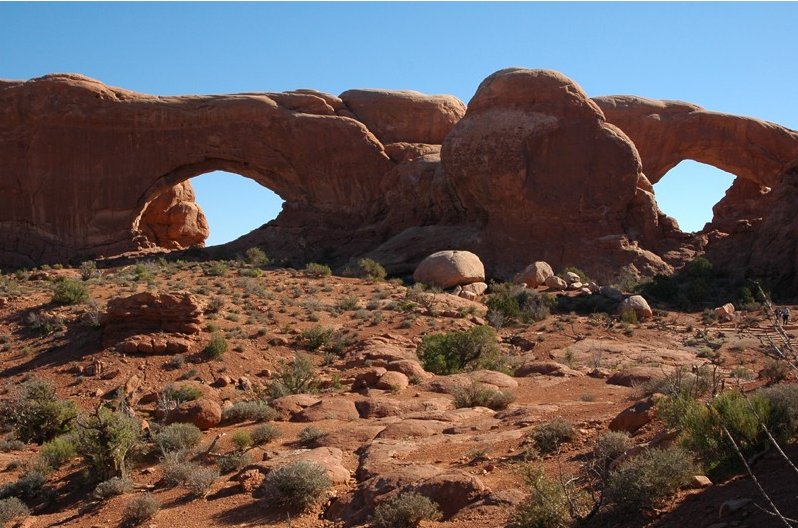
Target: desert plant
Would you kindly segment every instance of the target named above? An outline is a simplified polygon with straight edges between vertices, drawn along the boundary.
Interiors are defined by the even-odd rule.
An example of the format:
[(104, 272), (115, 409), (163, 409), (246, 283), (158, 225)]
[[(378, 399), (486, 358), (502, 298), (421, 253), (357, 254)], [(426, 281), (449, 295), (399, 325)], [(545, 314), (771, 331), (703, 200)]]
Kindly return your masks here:
[(10, 497), (0, 500), (0, 526), (6, 526), (6, 524), (15, 519), (28, 516), (30, 512), (27, 506), (18, 497)]
[(72, 279), (65, 278), (61, 278), (54, 283), (53, 291), (52, 302), (57, 304), (68, 305), (73, 305), (85, 302), (89, 299), (89, 291), (87, 286), (84, 282)]
[(509, 392), (503, 392), (492, 388), (483, 384), (471, 382), (471, 383), (459, 386), (453, 389), (451, 393), (454, 398), (455, 408), (472, 407), (486, 407), (495, 410), (502, 410), (515, 400), (515, 395)]
[(14, 482), (0, 486), (0, 499), (5, 499), (11, 497), (16, 497), (25, 500), (35, 499), (41, 492), (46, 480), (46, 473), (41, 467), (35, 466), (28, 469)]
[(302, 342), (307, 349), (312, 351), (320, 349), (328, 343), (332, 337), (333, 331), (331, 328), (322, 327), (318, 325), (315, 325), (302, 331), (299, 335)]
[(307, 426), (301, 430), (298, 436), (299, 442), (302, 445), (306, 447), (312, 447), (316, 445), (319, 440), (329, 434), (313, 426)]
[(593, 451), (593, 455), (595, 460), (595, 466), (600, 475), (605, 476), (611, 464), (630, 449), (633, 444), (627, 433), (623, 432), (610, 431), (602, 434), (597, 438)]
[(207, 495), (212, 485), (219, 476), (219, 472), (217, 468), (200, 466), (190, 473), (190, 474), (183, 484), (188, 489), (191, 496), (204, 498)]
[(554, 420), (547, 422), (536, 427), (532, 434), (532, 439), (535, 447), (540, 453), (547, 454), (556, 451), (560, 445), (573, 439), (575, 435), (575, 432), (572, 424), (562, 418), (555, 418)]
[(381, 503), (375, 508), (372, 523), (375, 528), (415, 528), (424, 520), (438, 521), (443, 517), (437, 503), (422, 495), (414, 492), (403, 492)]
[(277, 413), (266, 401), (260, 400), (253, 400), (249, 401), (240, 401), (233, 404), (233, 406), (224, 410), (222, 416), (223, 421), (229, 423), (236, 423), (246, 421), (263, 422), (271, 420), (275, 418)]
[(268, 443), (279, 437), (281, 433), (277, 427), (271, 424), (264, 424), (257, 427), (251, 431), (251, 436), (253, 445), (258, 446)]
[(261, 248), (257, 247), (250, 247), (245, 253), (247, 262), (251, 265), (257, 267), (261, 267), (265, 266), (269, 264), (269, 259), (265, 252)]
[(526, 467), (524, 476), (529, 495), (525, 501), (519, 504), (509, 521), (508, 528), (569, 528), (573, 524), (566, 491), (560, 483), (546, 476), (541, 469), (535, 469)]
[(77, 452), (74, 442), (70, 435), (63, 435), (57, 437), (50, 441), (43, 444), (39, 454), (40, 460), (48, 467), (54, 469), (58, 469), (76, 456)]
[(165, 400), (173, 401), (178, 404), (189, 401), (194, 401), (202, 396), (202, 392), (199, 388), (189, 385), (179, 385), (169, 384), (161, 391), (161, 397)]
[(680, 447), (671, 447), (666, 449), (650, 449), (621, 463), (618, 468), (610, 473), (604, 493), (606, 500), (619, 510), (634, 511), (656, 507), (665, 499), (671, 496), (681, 487), (687, 484), (697, 470), (689, 453)]
[(504, 323), (511, 322), (521, 322), (526, 323), (543, 320), (551, 314), (551, 309), (555, 304), (555, 300), (550, 294), (541, 294), (534, 290), (524, 288), (512, 283), (491, 283), (491, 292), (486, 301), (489, 312), (489, 320), (500, 320)]
[(98, 273), (97, 267), (95, 261), (90, 260), (82, 263), (79, 268), (81, 277), (83, 281), (87, 281), (95, 277)]
[(790, 441), (794, 439), (798, 436), (798, 384), (783, 384), (762, 389), (756, 393), (769, 403), (769, 418), (767, 426), (772, 434), (778, 439), (785, 441)]
[(234, 432), (231, 436), (231, 440), (236, 447), (240, 451), (244, 451), (253, 445), (253, 439), (251, 435), (248, 431), (244, 430), (239, 430)]
[(249, 455), (245, 452), (236, 451), (217, 458), (216, 462), (220, 472), (224, 474), (239, 470), (247, 464), (249, 463)]
[(16, 435), (21, 441), (39, 443), (52, 439), (59, 435), (67, 433), (72, 427), (77, 411), (75, 404), (68, 400), (58, 399), (54, 387), (48, 382), (37, 378), (33, 378), (22, 385), (20, 393), (15, 400), (10, 403), (9, 407), (4, 414), (4, 418), (14, 429)]
[(324, 468), (317, 464), (305, 461), (297, 461), (280, 467), (269, 473), (263, 483), (262, 488), (263, 493), (269, 503), (280, 507), (304, 511), (321, 501), (323, 494), (332, 484)]
[(51, 314), (44, 312), (30, 312), (25, 319), (26, 325), (41, 336), (46, 336), (59, 331), (65, 328), (65, 324), (63, 318), (55, 314)]
[(155, 443), (164, 455), (170, 452), (185, 452), (194, 449), (200, 442), (202, 438), (202, 433), (199, 428), (193, 424), (183, 423), (175, 423), (162, 427), (154, 436)]
[(380, 281), (385, 279), (387, 275), (385, 268), (375, 260), (367, 258), (363, 258), (358, 261), (359, 273), (361, 277), (370, 279), (376, 281)]
[(77, 418), (77, 426), (74, 437), (77, 451), (85, 460), (96, 478), (103, 480), (115, 476), (123, 477), (127, 475), (126, 461), (130, 452), (140, 444), (140, 423), (129, 415), (120, 411), (114, 411), (101, 405), (92, 412)]
[(320, 278), (330, 276), (332, 272), (329, 266), (322, 264), (311, 262), (306, 265), (304, 271), (307, 276), (314, 278)]
[(443, 375), (456, 373), (466, 369), (491, 368), (500, 368), (503, 360), (495, 332), (492, 328), (483, 325), (464, 331), (431, 334), (424, 336), (417, 349), (417, 353), (427, 371)]
[(5, 439), (0, 441), (0, 452), (7, 453), (5, 452), (18, 451), (24, 449), (26, 444), (24, 442), (14, 439)]
[(149, 493), (145, 493), (134, 498), (127, 504), (123, 512), (123, 522), (128, 525), (134, 526), (138, 525), (151, 518), (160, 510), (160, 503), (153, 497)]
[(227, 274), (228, 270), (228, 266), (224, 262), (220, 261), (213, 261), (204, 266), (204, 274), (211, 276), (223, 276)]
[(318, 391), (318, 382), (316, 378), (315, 368), (310, 360), (303, 356), (295, 356), (293, 360), (289, 363), (282, 363), (275, 375), (275, 379), (268, 385), (268, 391), (272, 398), (276, 398), (287, 395), (293, 394), (314, 393)]
[(105, 500), (109, 498), (123, 494), (131, 490), (133, 486), (133, 482), (126, 478), (114, 477), (98, 484), (95, 488), (93, 493), (93, 497), (99, 500)]
[(228, 347), (227, 341), (221, 331), (216, 331), (212, 333), (210, 341), (203, 350), (203, 355), (210, 360), (217, 360), (222, 358)]

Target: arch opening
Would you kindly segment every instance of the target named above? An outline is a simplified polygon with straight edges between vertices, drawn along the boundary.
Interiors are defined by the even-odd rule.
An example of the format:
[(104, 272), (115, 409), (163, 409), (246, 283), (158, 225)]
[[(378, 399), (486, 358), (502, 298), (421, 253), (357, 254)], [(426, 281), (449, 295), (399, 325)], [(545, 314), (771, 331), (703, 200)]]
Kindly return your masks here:
[(704, 229), (705, 225), (713, 220), (713, 207), (723, 198), (735, 179), (734, 175), (710, 165), (690, 160), (683, 160), (665, 174), (657, 183), (653, 185), (657, 204), (663, 212), (677, 221), (681, 230), (687, 233), (698, 232)]

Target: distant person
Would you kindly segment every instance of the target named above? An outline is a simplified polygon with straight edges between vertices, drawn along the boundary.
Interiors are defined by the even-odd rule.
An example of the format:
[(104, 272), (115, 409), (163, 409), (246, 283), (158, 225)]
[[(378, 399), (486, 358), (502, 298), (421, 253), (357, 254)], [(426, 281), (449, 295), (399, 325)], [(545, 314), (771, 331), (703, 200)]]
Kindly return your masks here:
[(775, 312), (776, 320), (777, 324), (781, 324), (783, 320), (783, 315), (784, 309), (780, 307), (778, 307)]
[(789, 323), (790, 311), (788, 307), (786, 307), (782, 310), (783, 324), (785, 326)]

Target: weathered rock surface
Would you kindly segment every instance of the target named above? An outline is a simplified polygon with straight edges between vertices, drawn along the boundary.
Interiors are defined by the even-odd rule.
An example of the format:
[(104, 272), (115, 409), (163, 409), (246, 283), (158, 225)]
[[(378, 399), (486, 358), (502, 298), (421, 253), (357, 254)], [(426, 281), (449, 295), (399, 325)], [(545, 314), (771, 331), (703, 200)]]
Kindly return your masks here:
[(530, 288), (536, 288), (539, 286), (544, 285), (547, 278), (553, 276), (554, 274), (552, 267), (547, 263), (542, 261), (536, 261), (525, 268), (514, 277), (513, 281), (518, 284), (525, 283)]
[(138, 226), (142, 233), (153, 245), (167, 249), (182, 249), (194, 246), (203, 246), (210, 233), (208, 222), (201, 210), (195, 202), (195, 194), (190, 181), (185, 181), (175, 186), (167, 189), (148, 204), (142, 213)]
[[(195, 296), (187, 292), (159, 293), (145, 291), (126, 297), (118, 297), (108, 301), (106, 311), (102, 318), (103, 330), (103, 340), (107, 347), (132, 336), (159, 332), (169, 334), (199, 334), (203, 318), (203, 305)], [(136, 348), (143, 352), (163, 353), (169, 349), (168, 339), (153, 339), (151, 342), (152, 350), (141, 349), (144, 342), (136, 343)], [(163, 348), (159, 345), (163, 341)]]
[(195, 425), (201, 430), (205, 430), (217, 426), (221, 421), (222, 411), (220, 405), (215, 401), (205, 398), (201, 398), (197, 400), (183, 403), (176, 408), (168, 412), (166, 416), (166, 423), (189, 423)]
[(468, 251), (447, 250), (431, 254), (420, 263), (414, 273), (413, 278), (417, 282), (445, 289), (485, 281), (485, 270), (483, 264), (477, 255)]
[(623, 300), (619, 306), (618, 311), (621, 314), (631, 311), (635, 313), (636, 319), (641, 320), (652, 318), (653, 313), (645, 298), (639, 295), (633, 295)]

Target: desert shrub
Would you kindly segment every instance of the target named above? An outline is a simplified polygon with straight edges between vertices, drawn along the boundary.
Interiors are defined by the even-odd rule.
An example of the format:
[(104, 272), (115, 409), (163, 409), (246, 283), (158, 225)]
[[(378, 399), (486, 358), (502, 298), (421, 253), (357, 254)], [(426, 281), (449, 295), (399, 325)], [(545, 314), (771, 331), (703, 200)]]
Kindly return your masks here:
[(277, 427), (271, 424), (264, 424), (257, 427), (251, 431), (251, 436), (253, 445), (258, 446), (269, 443), (279, 437), (281, 433)]
[(52, 302), (64, 305), (73, 305), (85, 302), (89, 299), (89, 291), (87, 286), (84, 282), (72, 279), (62, 278), (55, 282), (53, 289)]
[(524, 475), (529, 494), (525, 501), (520, 504), (509, 519), (508, 528), (568, 528), (572, 525), (568, 501), (565, 491), (560, 483), (546, 476), (541, 469), (527, 469)]
[(492, 388), (486, 385), (472, 382), (472, 383), (459, 386), (452, 390), (452, 394), (456, 408), (473, 407), (486, 407), (495, 410), (502, 410), (515, 400), (515, 395), (509, 392), (503, 392)]
[(16, 497), (25, 500), (30, 500), (36, 498), (41, 492), (46, 480), (46, 473), (39, 467), (32, 467), (26, 471), (14, 482), (6, 484), (0, 487), (0, 499), (5, 499), (11, 497)]
[(185, 423), (175, 423), (163, 427), (155, 434), (154, 439), (155, 443), (163, 454), (171, 452), (185, 452), (194, 449), (200, 442), (202, 438), (202, 433), (199, 428), (193, 424)]
[(213, 261), (204, 266), (204, 274), (211, 276), (223, 276), (227, 274), (228, 270), (228, 266), (224, 262), (220, 261)]
[(82, 263), (79, 268), (81, 277), (83, 281), (87, 281), (96, 276), (97, 276), (97, 267), (95, 261), (90, 260)]
[(265, 266), (269, 264), (269, 259), (265, 252), (261, 248), (255, 247), (250, 247), (245, 253), (246, 257), (246, 261), (252, 266), (261, 267)]
[(59, 331), (65, 328), (65, 324), (63, 318), (55, 314), (51, 314), (44, 312), (30, 312), (25, 319), (26, 325), (33, 331), (42, 336), (46, 336)]
[(170, 384), (164, 388), (161, 394), (162, 399), (175, 402), (178, 404), (185, 402), (196, 400), (202, 396), (202, 392), (199, 388), (189, 385), (176, 385)]
[(26, 444), (24, 442), (14, 439), (7, 439), (3, 440), (0, 440), (0, 452), (7, 453), (5, 452), (18, 451), (24, 449)]
[(305, 461), (297, 461), (280, 467), (268, 474), (262, 485), (263, 494), (269, 502), (283, 508), (297, 509), (303, 512), (319, 502), (322, 498), (323, 494), (332, 484), (323, 467), (317, 464)]
[(102, 480), (115, 476), (126, 476), (127, 472), (126, 462), (130, 452), (140, 444), (140, 425), (136, 419), (121, 411), (114, 411), (105, 407), (98, 407), (93, 413), (85, 415), (77, 420), (78, 425), (74, 435), (77, 452), (83, 457), (95, 477)]
[(577, 267), (573, 266), (568, 266), (563, 269), (559, 275), (560, 277), (564, 278), (567, 273), (574, 273), (579, 276), (580, 282), (584, 284), (591, 282), (590, 278), (584, 271)]
[(300, 431), (298, 437), (300, 444), (306, 447), (314, 447), (317, 443), (317, 441), (329, 434), (313, 426), (307, 426)]
[(361, 277), (377, 281), (380, 281), (385, 279), (387, 275), (385, 268), (379, 263), (373, 259), (363, 258), (358, 261), (358, 265)]
[(227, 454), (221, 457), (217, 458), (216, 462), (220, 472), (224, 474), (239, 470), (249, 463), (249, 455), (245, 452), (239, 451)]
[(180, 486), (185, 484), (193, 473), (202, 468), (199, 464), (182, 460), (180, 456), (174, 455), (169, 455), (164, 457), (163, 470), (163, 479), (168, 486)]
[(341, 297), (341, 299), (335, 304), (337, 309), (343, 312), (357, 310), (359, 303), (359, 297), (352, 295)]
[(239, 430), (234, 432), (231, 436), (231, 440), (236, 447), (239, 451), (243, 451), (252, 446), (253, 444), (253, 440), (251, 435), (248, 431), (244, 430)]
[(18, 497), (10, 497), (0, 500), (0, 526), (4, 526), (11, 521), (17, 518), (28, 516), (30, 512), (27, 506)]
[(617, 459), (631, 448), (633, 444), (628, 434), (624, 432), (609, 431), (602, 434), (597, 438), (593, 451), (596, 464), (596, 469), (603, 475), (605, 475), (613, 461)]
[(287, 395), (294, 394), (314, 393), (318, 391), (318, 382), (316, 378), (315, 368), (310, 360), (303, 356), (295, 356), (293, 360), (289, 363), (282, 363), (275, 375), (275, 379), (268, 385), (268, 391), (271, 397), (276, 398)]
[(375, 508), (372, 523), (375, 528), (415, 528), (424, 520), (438, 521), (443, 517), (437, 503), (422, 495), (414, 492), (403, 492), (381, 503)]
[(317, 350), (325, 346), (331, 339), (333, 332), (332, 328), (326, 328), (319, 325), (315, 325), (302, 331), (299, 336), (304, 346), (309, 350)]
[(305, 275), (314, 278), (320, 278), (330, 276), (332, 272), (329, 266), (322, 264), (312, 262), (307, 264), (304, 270)]
[(216, 468), (200, 466), (193, 471), (188, 477), (183, 484), (188, 489), (191, 496), (196, 497), (205, 497), (215, 481), (219, 476), (219, 470)]
[(757, 394), (764, 398), (768, 402), (770, 411), (769, 416), (768, 427), (771, 433), (778, 439), (789, 441), (795, 438), (798, 434), (798, 385), (794, 384), (787, 385), (778, 385), (759, 390)]
[(222, 416), (223, 421), (229, 423), (237, 423), (246, 421), (263, 422), (271, 420), (275, 418), (277, 413), (266, 401), (260, 400), (254, 400), (250, 401), (240, 401), (233, 404), (233, 406), (224, 410)]
[(488, 326), (483, 325), (464, 331), (431, 334), (424, 336), (418, 347), (417, 353), (422, 362), (425, 370), (442, 375), (457, 373), (465, 369), (494, 368), (500, 368), (503, 361), (497, 339), (495, 331)]
[(697, 472), (690, 453), (679, 447), (672, 447), (665, 449), (650, 449), (635, 457), (625, 460), (609, 475), (604, 493), (605, 498), (619, 510), (634, 511), (656, 507), (665, 499), (673, 495), (681, 487), (687, 484), (692, 476)]
[(764, 377), (771, 384), (780, 382), (786, 379), (790, 371), (790, 369), (786, 361), (777, 359), (770, 359), (764, 366), (760, 373), (762, 377)]
[(226, 301), (225, 297), (217, 295), (211, 298), (207, 304), (205, 310), (206, 313), (219, 313), (225, 305)]
[(210, 360), (217, 360), (222, 358), (228, 347), (228, 344), (226, 339), (221, 331), (214, 331), (209, 342), (203, 350), (203, 355)]
[(542, 294), (534, 290), (524, 288), (512, 283), (491, 283), (491, 292), (486, 301), (489, 313), (488, 318), (495, 321), (498, 313), (502, 322), (521, 322), (526, 323), (543, 320), (550, 315), (551, 309), (555, 304), (555, 298), (548, 294)]
[(93, 497), (99, 500), (105, 500), (109, 498), (123, 494), (131, 490), (133, 484), (130, 479), (117, 477), (113, 477), (98, 484), (95, 488), (93, 493)]
[(54, 387), (48, 382), (35, 377), (22, 385), (20, 393), (16, 399), (12, 402), (4, 414), (4, 418), (13, 428), (17, 437), (22, 441), (42, 443), (62, 434), (69, 432), (72, 427), (77, 411), (75, 404), (68, 400), (58, 399)]
[(536, 427), (532, 434), (532, 438), (534, 445), (539, 452), (545, 454), (554, 452), (563, 444), (573, 439), (575, 435), (573, 425), (569, 422), (561, 418), (557, 418), (549, 422), (540, 425)]
[(57, 437), (50, 441), (43, 444), (39, 454), (40, 460), (48, 467), (54, 469), (58, 469), (76, 456), (77, 452), (74, 442), (70, 435), (63, 435)]
[(145, 493), (134, 498), (127, 504), (123, 512), (123, 522), (128, 525), (138, 525), (151, 518), (160, 510), (160, 503), (153, 497), (149, 493)]

